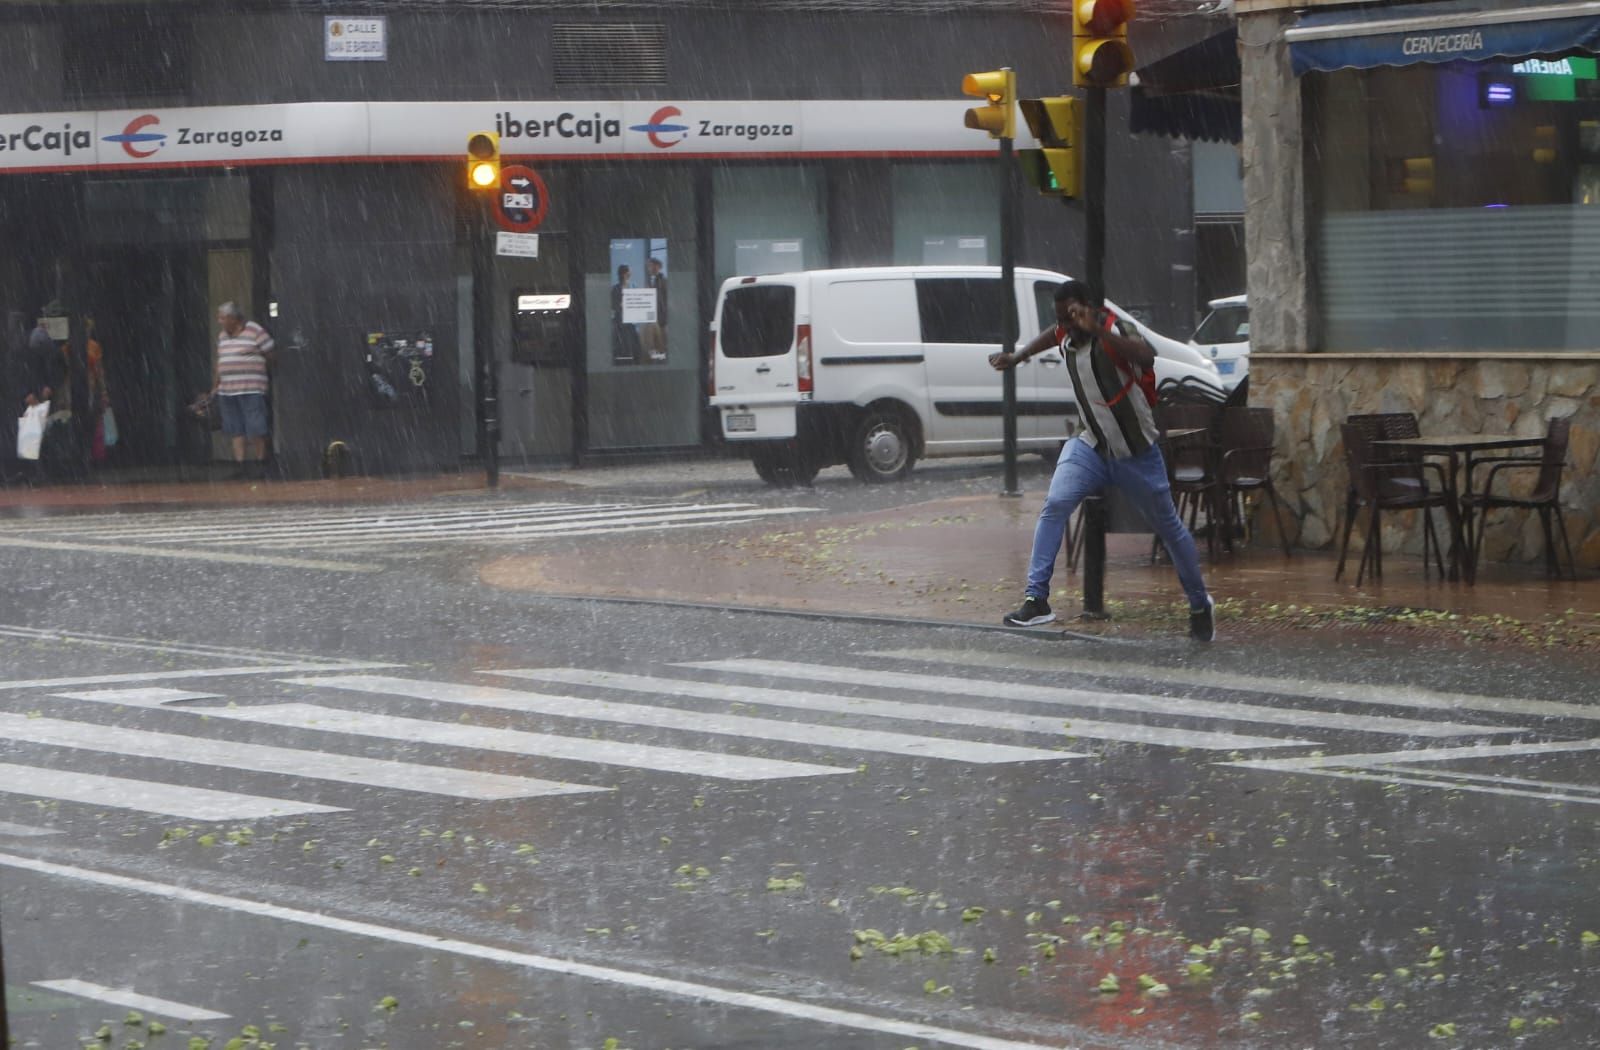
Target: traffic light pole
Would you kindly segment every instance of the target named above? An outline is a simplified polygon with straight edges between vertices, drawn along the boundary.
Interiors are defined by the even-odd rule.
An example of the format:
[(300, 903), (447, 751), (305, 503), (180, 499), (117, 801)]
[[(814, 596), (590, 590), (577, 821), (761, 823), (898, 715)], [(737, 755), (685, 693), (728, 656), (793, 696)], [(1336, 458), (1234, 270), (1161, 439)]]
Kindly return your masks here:
[[(1002, 351), (1008, 355), (1014, 354), (1019, 335), (1014, 278), (1018, 203), (1017, 178), (1013, 163), (1013, 138), (1004, 137), (1000, 139), (1001, 217), (1000, 240), (1001, 285), (1006, 292), (1002, 299)], [(1002, 495), (1006, 497), (1020, 497), (1017, 461), (1017, 414), (1016, 375), (1014, 366), (1002, 371), (1003, 412), (1004, 489)]]
[(487, 487), (495, 490), (499, 483), (498, 445), (500, 424), (498, 418), (498, 378), (494, 358), (492, 295), (489, 287), (492, 277), (488, 231), (490, 203), (486, 194), (472, 193), (469, 242), (472, 265), (472, 294), (474, 353), (477, 375), (477, 440), (484, 462)]
[[(1084, 268), (1085, 280), (1099, 295), (1104, 296), (1104, 261), (1106, 246), (1106, 87), (1087, 87), (1086, 92), (1083, 165), (1086, 255)], [(1105, 619), (1104, 584), (1106, 555), (1107, 504), (1105, 495), (1084, 501), (1084, 537), (1083, 614), (1086, 619)]]

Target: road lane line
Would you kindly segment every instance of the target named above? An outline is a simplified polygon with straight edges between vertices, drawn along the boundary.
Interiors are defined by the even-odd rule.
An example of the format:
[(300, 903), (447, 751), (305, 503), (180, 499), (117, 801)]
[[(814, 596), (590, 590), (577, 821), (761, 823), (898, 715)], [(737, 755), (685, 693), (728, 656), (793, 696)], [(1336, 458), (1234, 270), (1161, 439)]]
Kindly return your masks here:
[[(183, 763), (418, 792), (474, 800), (497, 800), (595, 792), (602, 788), (440, 766), (254, 744), (48, 718), (36, 718), (0, 713), (0, 741), (29, 743)], [(187, 709), (200, 717), (210, 713), (204, 709)]]
[(1209, 686), (1231, 690), (1451, 712), (1477, 711), (1498, 714), (1600, 720), (1600, 705), (1458, 693), (1405, 685), (1374, 685), (1243, 675), (1204, 669), (1179, 669), (1119, 664), (1109, 662), (968, 650), (899, 649), (874, 651), (862, 655), (970, 666), (986, 666), (1048, 671), (1061, 674), (1154, 681), (1185, 686)]
[(34, 540), (11, 537), (0, 537), (0, 546), (34, 550), (80, 552), (125, 555), (135, 555), (204, 562), (252, 565), (334, 572), (377, 573), (385, 571), (385, 566), (365, 563), (324, 561), (276, 556), (242, 554), (230, 552), (198, 550), (193, 548), (175, 549), (146, 546)]
[(1196, 730), (1191, 731), (1021, 713), (740, 686), (586, 671), (579, 669), (538, 669), (511, 673), (522, 676), (632, 690), (895, 719), (1043, 734), (1055, 737), (1090, 739), (1212, 750), (1240, 750), (1305, 745), (1312, 742)]
[(77, 979), (31, 981), (34, 986), (120, 1007), (124, 1007), (160, 1017), (189, 1022), (210, 1021), (228, 1019), (230, 1015), (155, 997), (139, 994), (127, 989), (115, 989), (102, 985)]
[[(764, 508), (748, 503), (697, 504), (614, 504), (594, 508), (578, 507), (532, 513), (460, 520), (421, 519), (396, 523), (356, 522), (323, 523), (313, 521), (295, 522), (251, 528), (246, 536), (227, 526), (198, 527), (194, 530), (171, 529), (131, 535), (148, 542), (191, 542), (209, 536), (224, 544), (291, 543), (298, 539), (372, 539), (379, 542), (391, 538), (404, 542), (407, 537), (430, 538), (437, 536), (521, 528), (542, 528), (555, 523), (604, 521), (616, 518), (652, 517), (666, 514), (722, 511), (760, 514)], [(375, 529), (381, 531), (378, 537), (369, 536)]]
[(61, 830), (18, 824), (6, 821), (0, 821), (0, 836), (19, 837), (40, 837), (61, 834)]
[(274, 663), (293, 662), (322, 664), (331, 671), (385, 668), (397, 665), (310, 656), (300, 653), (290, 653), (248, 648), (215, 646), (199, 643), (160, 641), (50, 628), (31, 628), (14, 625), (0, 625), (0, 635), (37, 640), (179, 655)]
[(121, 689), (106, 689), (78, 692), (52, 693), (56, 697), (124, 706), (158, 709), (166, 705), (184, 701), (212, 699), (222, 699), (221, 694), (196, 692), (160, 687), (137, 687)]
[[(226, 677), (295, 674), (335, 671), (340, 670), (325, 663), (300, 663), (269, 666), (260, 665), (161, 671), (133, 672), (87, 676), (0, 681), (0, 690), (67, 688)], [(403, 665), (366, 665), (370, 668), (398, 667)]]
[(390, 528), (428, 522), (520, 520), (551, 514), (624, 508), (631, 504), (615, 503), (607, 504), (550, 504), (528, 505), (523, 509), (501, 508), (458, 509), (387, 514), (245, 514), (233, 511), (208, 516), (207, 524), (196, 524), (194, 515), (113, 515), (53, 519), (37, 527), (8, 528), (14, 534), (45, 533), (52, 536), (120, 537), (141, 536), (180, 539), (196, 536), (223, 535), (237, 532), (240, 527), (277, 530), (294, 527), (327, 527)]
[(446, 954), (687, 1000), (691, 1004), (707, 1003), (820, 1024), (976, 1050), (1062, 1050), (1058, 1038), (1047, 1043), (1012, 1040), (750, 992), (509, 949), (208, 892), (121, 875), (0, 853), (0, 865), (62, 879), (284, 922)]
[(1327, 769), (1309, 769), (1301, 771), (1309, 775), (1330, 777), (1340, 779), (1431, 788), (1435, 790), (1446, 790), (1592, 805), (1600, 805), (1600, 799), (1592, 795), (1572, 795), (1553, 790), (1548, 792), (1496, 787), (1466, 782), (1446, 781), (1435, 778), (1409, 777), (1393, 773)]
[(1342, 713), (1163, 696), (1105, 692), (991, 680), (825, 666), (805, 663), (740, 659), (680, 665), (712, 670), (909, 689), (949, 694), (1026, 701), (1101, 711), (1128, 711), (1178, 717), (1213, 718), (1312, 729), (1381, 733), (1425, 737), (1500, 734), (1519, 731), (1502, 727), (1457, 724)]
[(798, 724), (761, 718), (631, 704), (497, 688), (367, 675), (287, 679), (290, 684), (357, 691), (365, 694), (392, 695), (449, 703), (711, 734), (845, 749), (851, 752), (877, 752), (982, 764), (1036, 761), (1055, 761), (1078, 756), (1042, 749), (802, 723)]
[(1463, 747), (1412, 749), (1381, 752), (1309, 756), (1296, 758), (1247, 760), (1220, 764), (1248, 766), (1285, 771), (1311, 770), (1326, 767), (1416, 764), (1474, 759), (1524, 756), (1600, 750), (1600, 737), (1576, 741), (1554, 741), (1500, 744), (1483, 744)]
[(852, 768), (546, 734), (455, 723), (451, 724), (304, 704), (284, 704), (267, 706), (205, 710), (208, 717), (233, 719), (282, 727), (358, 735), (414, 743), (453, 746), (586, 763), (621, 766), (739, 781), (752, 781), (853, 773)]
[(0, 763), (0, 792), (130, 810), (201, 821), (249, 820), (297, 814), (345, 812), (337, 807), (188, 786), (5, 763)]

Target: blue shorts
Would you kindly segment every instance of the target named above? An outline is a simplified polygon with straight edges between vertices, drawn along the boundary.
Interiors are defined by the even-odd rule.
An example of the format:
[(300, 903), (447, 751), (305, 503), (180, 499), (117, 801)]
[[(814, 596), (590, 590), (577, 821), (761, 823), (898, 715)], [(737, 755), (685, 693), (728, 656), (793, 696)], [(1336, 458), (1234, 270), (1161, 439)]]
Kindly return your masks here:
[(269, 428), (266, 394), (258, 393), (217, 396), (223, 432), (233, 436), (267, 437)]

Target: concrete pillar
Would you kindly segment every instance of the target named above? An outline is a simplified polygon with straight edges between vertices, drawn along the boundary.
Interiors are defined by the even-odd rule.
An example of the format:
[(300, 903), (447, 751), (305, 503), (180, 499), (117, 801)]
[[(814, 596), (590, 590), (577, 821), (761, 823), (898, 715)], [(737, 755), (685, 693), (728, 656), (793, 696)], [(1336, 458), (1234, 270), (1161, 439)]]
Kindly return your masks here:
[(1243, 155), (1248, 296), (1250, 301), (1252, 353), (1301, 352), (1311, 349), (1311, 302), (1309, 276), (1302, 83), (1292, 72), (1288, 45), (1281, 32), (1295, 17), (1292, 12), (1272, 11), (1238, 16), (1242, 74)]

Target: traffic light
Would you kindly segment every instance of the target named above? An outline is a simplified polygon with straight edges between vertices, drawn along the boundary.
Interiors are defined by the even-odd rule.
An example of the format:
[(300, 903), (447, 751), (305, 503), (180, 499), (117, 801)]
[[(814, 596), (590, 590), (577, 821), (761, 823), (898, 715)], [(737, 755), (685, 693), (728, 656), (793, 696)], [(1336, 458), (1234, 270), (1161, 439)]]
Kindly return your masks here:
[(1015, 110), (1016, 80), (1014, 71), (1007, 68), (996, 71), (966, 74), (961, 87), (965, 94), (987, 98), (987, 104), (966, 110), (964, 125), (968, 128), (984, 130), (993, 138), (1013, 139), (1015, 135)]
[(1127, 24), (1134, 15), (1134, 0), (1073, 0), (1074, 33), (1073, 50), (1073, 76), (1075, 85), (1087, 87), (1111, 87), (1124, 85), (1133, 67), (1134, 56), (1127, 42)]
[(467, 175), (469, 188), (479, 191), (493, 191), (498, 189), (500, 184), (500, 154), (499, 137), (495, 132), (479, 131), (469, 136), (467, 144)]
[(1030, 131), (1041, 148), (1018, 150), (1018, 156), (1026, 177), (1042, 194), (1058, 196), (1064, 199), (1076, 199), (1082, 196), (1083, 107), (1080, 100), (1072, 97), (1019, 100), (1018, 104)]

